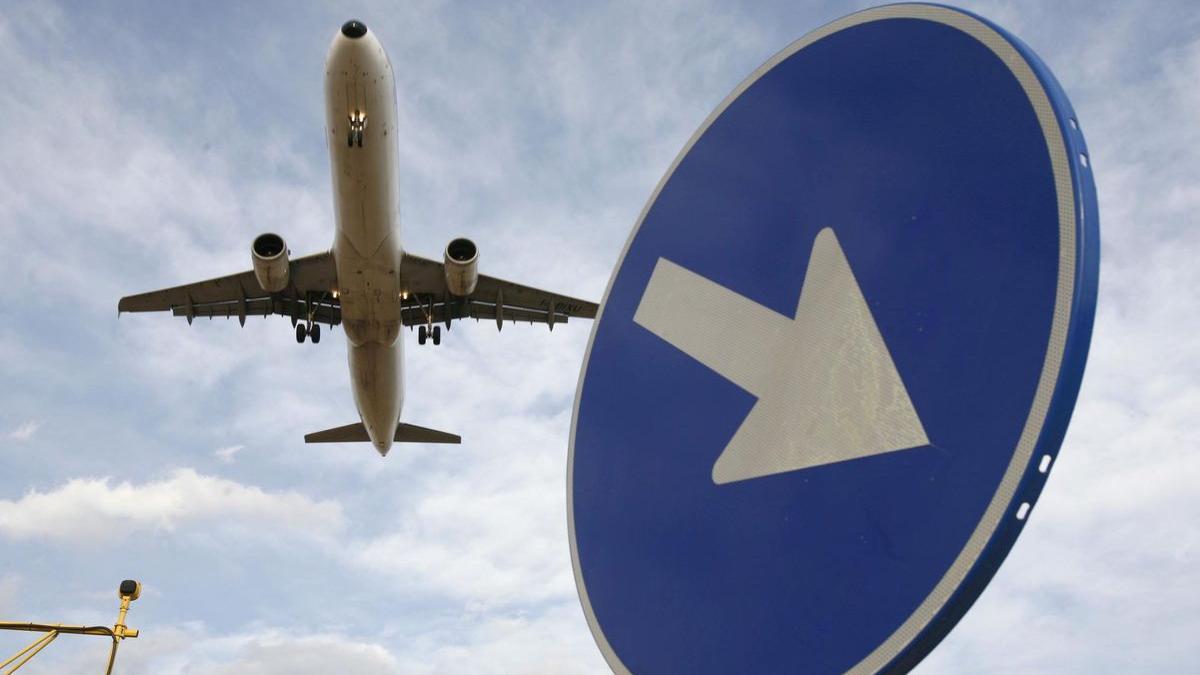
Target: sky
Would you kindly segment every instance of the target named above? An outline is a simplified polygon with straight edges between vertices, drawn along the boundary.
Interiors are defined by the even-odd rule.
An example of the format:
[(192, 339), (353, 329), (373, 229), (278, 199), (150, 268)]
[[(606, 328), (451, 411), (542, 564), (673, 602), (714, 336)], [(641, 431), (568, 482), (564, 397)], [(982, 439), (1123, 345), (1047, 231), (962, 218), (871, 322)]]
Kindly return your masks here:
[[(398, 446), (382, 461), (368, 445), (305, 446), (303, 434), (355, 421), (342, 334), (335, 329), (318, 345), (297, 345), (285, 319), (185, 322), (164, 316), (115, 314), (122, 295), (248, 269), (250, 241), (265, 230), (281, 233), (297, 256), (330, 247), (333, 220), (321, 98), (324, 53), (343, 20), (360, 17), (386, 45), (398, 80), (403, 236), (408, 250), (434, 258), (455, 235), (476, 240), (485, 273), (597, 301), (643, 204), (690, 135), (741, 79), (800, 35), (867, 4), (827, 2), (485, 3), (63, 3), (14, 1), (0, 7), (0, 410), (0, 619), (112, 625), (120, 579), (138, 578), (146, 589), (128, 619), (143, 635), (124, 644), (117, 663), (123, 673), (599, 673), (608, 670), (588, 631), (574, 588), (566, 533), (565, 478), (570, 414), (589, 322), (555, 328), (456, 325), (439, 347), (420, 347), (408, 332), (406, 421), (462, 434), (462, 446)], [(918, 669), (918, 673), (1065, 673), (1179, 671), (1200, 654), (1200, 405), (1200, 183), (1200, 11), (1191, 2), (963, 2), (1017, 34), (1053, 69), (1074, 104), (1090, 148), (1100, 201), (1103, 256), (1096, 328), (1078, 407), (1051, 478), (1008, 560), (964, 620)], [(21, 672), (94, 672), (108, 650), (101, 639), (62, 637)], [(34, 636), (0, 633), (0, 659)]]

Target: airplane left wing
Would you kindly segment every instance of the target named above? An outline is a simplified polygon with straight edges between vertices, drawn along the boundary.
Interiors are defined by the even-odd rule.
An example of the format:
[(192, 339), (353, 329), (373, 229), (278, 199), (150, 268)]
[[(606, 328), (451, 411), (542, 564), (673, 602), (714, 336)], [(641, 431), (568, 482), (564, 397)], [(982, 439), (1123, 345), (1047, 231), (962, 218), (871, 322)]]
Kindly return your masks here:
[(548, 324), (552, 329), (554, 324), (567, 322), (569, 318), (594, 318), (599, 308), (595, 303), (480, 274), (472, 295), (464, 298), (453, 297), (447, 292), (442, 263), (405, 252), (401, 266), (401, 277), (409, 297), (402, 304), (402, 319), (405, 326), (443, 323), (453, 319), (473, 318), (495, 320), (499, 327), (504, 321)]
[(290, 260), (288, 286), (280, 293), (267, 293), (259, 284), (252, 270), (226, 276), (121, 298), (118, 305), (118, 312), (171, 311), (174, 315), (187, 317), (189, 324), (196, 317), (238, 317), (243, 324), (246, 316), (263, 316), (274, 314), (289, 316), (295, 321), (306, 317), (311, 309), (314, 322), (335, 325), (341, 322), (340, 304), (332, 292), (336, 287), (336, 268), (330, 251)]

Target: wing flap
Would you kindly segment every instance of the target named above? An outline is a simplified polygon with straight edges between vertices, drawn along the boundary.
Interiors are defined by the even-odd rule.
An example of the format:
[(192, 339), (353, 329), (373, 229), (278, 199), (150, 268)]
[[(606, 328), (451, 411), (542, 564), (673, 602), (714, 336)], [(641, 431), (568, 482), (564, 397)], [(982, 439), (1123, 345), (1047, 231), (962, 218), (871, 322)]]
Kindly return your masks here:
[(450, 319), (474, 318), (479, 319), (496, 319), (498, 308), (504, 320), (535, 323), (564, 323), (569, 318), (594, 318), (598, 309), (598, 304), (480, 274), (474, 293), (467, 299), (448, 298), (442, 263), (405, 252), (401, 268), (401, 274), (405, 289), (412, 298), (401, 310), (405, 326), (419, 325), (427, 322), (440, 323)]
[(311, 307), (315, 322), (333, 325), (341, 323), (340, 302), (331, 294), (336, 287), (336, 269), (331, 252), (325, 252), (296, 259), (289, 263), (289, 288), (282, 293), (268, 294), (260, 287), (252, 271), (245, 272), (121, 298), (118, 304), (118, 312), (170, 311), (173, 315), (186, 317), (190, 320), (196, 317), (230, 317), (262, 316), (277, 314), (297, 319), (306, 318)]
[(502, 297), (505, 310), (511, 307), (540, 311), (547, 315), (552, 305), (555, 309), (556, 315), (583, 318), (594, 318), (598, 309), (598, 304), (568, 296), (551, 293), (485, 275), (480, 275), (473, 297), (494, 302)]
[[(294, 316), (301, 320), (307, 316), (308, 302), (285, 297), (248, 299), (245, 303), (244, 316), (266, 316), (276, 314), (284, 316)], [(171, 307), (172, 315), (186, 317), (190, 314), (194, 318), (206, 317), (211, 319), (215, 317), (232, 318), (239, 317), (243, 314), (240, 301), (203, 304), (193, 304), (190, 309), (186, 306)], [(313, 318), (316, 323), (338, 326), (341, 322), (340, 306), (327, 302), (313, 302)]]
[[(448, 315), (451, 320), (471, 319), (482, 320), (494, 320), (496, 316), (496, 304), (477, 300), (453, 300), (446, 302), (437, 300), (431, 307), (427, 305), (407, 305), (402, 308), (402, 320), (404, 326), (418, 326), (428, 323), (439, 324), (444, 323)], [(503, 320), (516, 323), (534, 323), (547, 324), (551, 323), (548, 312), (516, 306), (511, 306), (505, 303), (502, 310)], [(567, 323), (570, 316), (558, 310), (553, 320), (554, 324)]]
[[(118, 303), (118, 312), (170, 311), (177, 307), (182, 307), (224, 303), (235, 303), (269, 297), (259, 285), (252, 270), (240, 273), (124, 297)], [(337, 288), (336, 269), (331, 252), (324, 252), (295, 259), (289, 263), (289, 281), (292, 291), (302, 296), (309, 293), (325, 294)]]

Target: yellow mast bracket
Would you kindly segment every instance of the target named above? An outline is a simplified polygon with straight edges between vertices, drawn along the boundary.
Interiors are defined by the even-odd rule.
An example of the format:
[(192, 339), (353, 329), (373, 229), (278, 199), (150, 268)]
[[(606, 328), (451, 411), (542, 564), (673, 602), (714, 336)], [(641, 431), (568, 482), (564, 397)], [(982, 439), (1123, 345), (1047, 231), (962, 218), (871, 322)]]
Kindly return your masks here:
[(113, 627), (34, 623), (30, 622), (0, 622), (0, 630), (40, 632), (44, 634), (9, 658), (0, 663), (0, 669), (4, 669), (1, 675), (11, 675), (27, 663), (61, 634), (95, 635), (110, 637), (112, 644), (105, 674), (111, 675), (118, 646), (123, 639), (138, 637), (139, 631), (128, 627), (125, 622), (130, 603), (140, 597), (141, 584), (133, 580), (126, 580), (121, 583), (118, 592), (121, 601), (117, 620)]

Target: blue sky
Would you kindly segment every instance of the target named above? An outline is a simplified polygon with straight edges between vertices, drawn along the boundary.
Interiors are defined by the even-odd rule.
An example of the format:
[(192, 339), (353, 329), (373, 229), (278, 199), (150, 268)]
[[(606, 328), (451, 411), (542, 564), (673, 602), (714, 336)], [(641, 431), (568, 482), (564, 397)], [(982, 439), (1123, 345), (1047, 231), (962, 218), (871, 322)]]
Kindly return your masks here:
[[(139, 577), (147, 589), (130, 616), (145, 636), (126, 644), (118, 663), (128, 673), (466, 672), (605, 673), (576, 599), (566, 539), (564, 483), (570, 409), (589, 324), (556, 328), (456, 326), (439, 348), (409, 348), (406, 420), (463, 434), (462, 447), (400, 447), (383, 461), (367, 446), (304, 446), (303, 433), (355, 421), (340, 330), (317, 346), (296, 344), (286, 320), (185, 322), (161, 316), (115, 316), (120, 295), (246, 269), (254, 235), (279, 231), (297, 254), (329, 248), (332, 213), (321, 104), (322, 62), (337, 27), (350, 16), (362, 18), (386, 44), (398, 78), (404, 241), (416, 253), (435, 256), (453, 235), (472, 236), (490, 274), (596, 299), (646, 198), (694, 129), (746, 75), (790, 41), (864, 3), (415, 3), (198, 5), (14, 2), (0, 9), (0, 272), (7, 291), (0, 303), (0, 614), (4, 619), (112, 623), (118, 580)], [(920, 672), (1113, 672), (1177, 670), (1200, 651), (1200, 432), (1199, 266), (1200, 152), (1200, 11), (1188, 3), (964, 2), (1019, 35), (1049, 63), (1071, 98), (1088, 139), (1099, 190), (1104, 255), (1095, 339), (1077, 413), (1052, 478), (1018, 544), (993, 583)], [(101, 642), (63, 638), (29, 672), (77, 672), (100, 664)], [(25, 636), (0, 635), (0, 654), (15, 651)]]

